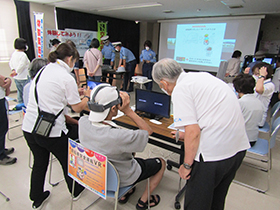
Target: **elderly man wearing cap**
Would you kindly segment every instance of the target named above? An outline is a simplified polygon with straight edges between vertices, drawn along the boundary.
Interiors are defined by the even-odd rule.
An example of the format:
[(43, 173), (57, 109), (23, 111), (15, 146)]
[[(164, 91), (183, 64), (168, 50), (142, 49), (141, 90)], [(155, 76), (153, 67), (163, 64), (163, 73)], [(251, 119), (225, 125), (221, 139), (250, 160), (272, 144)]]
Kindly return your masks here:
[[(150, 192), (151, 194), (161, 181), (165, 168), (165, 161), (161, 158), (154, 158), (148, 159), (134, 158), (132, 152), (141, 152), (145, 149), (149, 136), (153, 132), (149, 125), (132, 110), (129, 106), (130, 102), (129, 95), (123, 91), (119, 93), (115, 86), (114, 88), (108, 84), (101, 84), (92, 89), (90, 100), (88, 103), (89, 109), (91, 110), (89, 116), (82, 117), (79, 121), (79, 134), (80, 142), (86, 147), (106, 155), (116, 168), (120, 176), (120, 186), (122, 187), (132, 185), (150, 177)], [(135, 123), (140, 129), (136, 130), (120, 129), (116, 124), (112, 122), (112, 117), (117, 116), (118, 110), (120, 110), (135, 122)], [(136, 206), (137, 209), (147, 209), (148, 201), (148, 185), (145, 190), (141, 197), (140, 197)], [(151, 207), (156, 206), (160, 201), (159, 195), (151, 195), (150, 202)], [(134, 188), (119, 200), (120, 203), (126, 203), (135, 190)]]
[[(102, 38), (101, 36), (101, 41), (102, 41), (104, 45), (102, 50), (102, 54), (104, 58), (103, 63), (103, 65), (108, 65), (113, 66), (113, 64), (115, 57), (115, 51), (114, 47), (110, 41), (109, 38), (109, 36), (103, 36)], [(106, 75), (103, 75), (103, 77), (102, 81), (106, 81)], [(109, 83), (112, 84), (112, 80), (111, 78), (109, 79)], [(113, 77), (113, 74), (110, 74), (110, 77), (112, 77)]]
[[(121, 42), (113, 42), (115, 43), (111, 43), (115, 46), (115, 50), (120, 52), (120, 56), (119, 67), (122, 65), (125, 67), (126, 71), (125, 76), (124, 74), (123, 90), (125, 91), (132, 92), (133, 90), (133, 84), (135, 83), (130, 82), (132, 78), (134, 75), (137, 62), (135, 57), (133, 53), (128, 49), (124, 47), (123, 47)], [(128, 90), (127, 89), (128, 83), (130, 84)]]

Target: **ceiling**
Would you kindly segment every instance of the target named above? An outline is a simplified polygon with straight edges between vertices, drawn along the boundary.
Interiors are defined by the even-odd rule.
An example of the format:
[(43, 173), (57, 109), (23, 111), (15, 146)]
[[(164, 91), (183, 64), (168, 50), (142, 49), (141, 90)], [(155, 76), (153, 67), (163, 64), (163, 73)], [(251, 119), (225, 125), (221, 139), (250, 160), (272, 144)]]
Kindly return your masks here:
[[(135, 21), (154, 21), (168, 19), (182, 18), (199, 17), (239, 15), (249, 15), (270, 14), (280, 16), (280, 0), (223, 0), (224, 4), (219, 0), (149, 0), (75, 0), (23, 0), (25, 1), (34, 2), (71, 10), (111, 17)], [(159, 5), (160, 6), (140, 7), (151, 3)]]

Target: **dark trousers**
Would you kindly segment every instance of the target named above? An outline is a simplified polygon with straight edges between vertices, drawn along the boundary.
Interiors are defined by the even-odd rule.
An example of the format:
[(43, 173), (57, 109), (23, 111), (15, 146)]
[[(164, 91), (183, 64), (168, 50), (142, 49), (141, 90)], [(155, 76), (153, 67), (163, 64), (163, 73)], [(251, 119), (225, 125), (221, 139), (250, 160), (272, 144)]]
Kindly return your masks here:
[[(111, 59), (104, 59), (103, 62), (104, 65), (111, 65)], [(106, 82), (107, 73), (103, 73), (102, 71), (102, 81), (105, 82)], [(109, 81), (109, 83), (112, 85), (113, 78), (112, 80), (113, 77), (113, 74), (111, 73), (109, 73), (109, 78), (110, 76)]]
[(6, 157), (5, 152), (5, 137), (8, 130), (8, 123), (7, 112), (5, 104), (6, 102), (5, 98), (1, 99), (0, 100), (0, 160), (1, 160)]
[[(30, 188), (30, 200), (35, 201), (41, 199), (44, 191), (45, 178), (49, 162), (50, 152), (57, 158), (62, 167), (64, 176), (68, 189), (71, 194), (73, 181), (68, 175), (68, 137), (62, 132), (62, 137), (52, 138), (46, 138), (38, 135), (27, 133), (29, 132), (24, 132), (24, 136), (31, 151), (33, 155), (34, 159), (32, 171), (31, 175)], [(84, 187), (75, 182), (75, 189), (74, 196), (77, 196), (84, 188)]]
[(270, 107), (273, 107), (275, 103), (276, 104), (279, 100), (278, 96), (279, 92), (274, 92), (271, 98), (270, 105)]
[(135, 60), (131, 61), (127, 63), (126, 64), (126, 73), (124, 75), (123, 90), (126, 91), (128, 86), (129, 81), (130, 83), (128, 90), (129, 91), (133, 91), (133, 87), (134, 83), (130, 82), (135, 73), (135, 70), (137, 62), (138, 61)]
[[(142, 73), (144, 77), (145, 75), (148, 79), (152, 79), (152, 70), (154, 63), (144, 63), (142, 67)], [(146, 89), (148, 90), (152, 90), (153, 82), (152, 80), (151, 82), (145, 83)]]
[(195, 161), (191, 173), (191, 178), (187, 182), (186, 190), (185, 195), (185, 199), (184, 210), (223, 210), (224, 208), (225, 198), (227, 194), (229, 186), (234, 178), (237, 171), (247, 151), (241, 151), (232, 157), (224, 160), (211, 162), (204, 162), (202, 156), (200, 158), (200, 162)]

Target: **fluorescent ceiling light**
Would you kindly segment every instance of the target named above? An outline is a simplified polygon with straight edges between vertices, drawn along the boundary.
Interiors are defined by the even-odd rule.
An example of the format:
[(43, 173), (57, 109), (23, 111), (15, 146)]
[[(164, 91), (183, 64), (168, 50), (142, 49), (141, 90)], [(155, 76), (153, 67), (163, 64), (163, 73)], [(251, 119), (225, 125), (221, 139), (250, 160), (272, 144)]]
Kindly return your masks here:
[(95, 9), (91, 9), (99, 12), (105, 11), (120, 10), (128, 9), (141, 8), (149, 7), (162, 6), (162, 4), (157, 2), (152, 2), (148, 3), (134, 4), (120, 5), (108, 7), (104, 7)]

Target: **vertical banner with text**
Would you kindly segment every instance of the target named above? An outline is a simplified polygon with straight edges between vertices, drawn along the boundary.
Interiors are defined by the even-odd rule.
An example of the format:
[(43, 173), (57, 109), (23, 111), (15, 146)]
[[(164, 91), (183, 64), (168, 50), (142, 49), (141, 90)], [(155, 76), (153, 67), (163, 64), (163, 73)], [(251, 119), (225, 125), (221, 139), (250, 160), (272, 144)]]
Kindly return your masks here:
[(103, 42), (102, 44), (101, 39), (102, 37), (107, 35), (107, 20), (106, 22), (102, 21), (98, 21), (98, 25), (97, 38), (100, 42), (100, 45), (99, 50), (102, 50), (103, 48)]
[(44, 39), (43, 32), (44, 34), (43, 25), (43, 21), (44, 13), (41, 13), (33, 12), (34, 14), (34, 21), (35, 31), (36, 49), (36, 57), (39, 58), (44, 57)]

